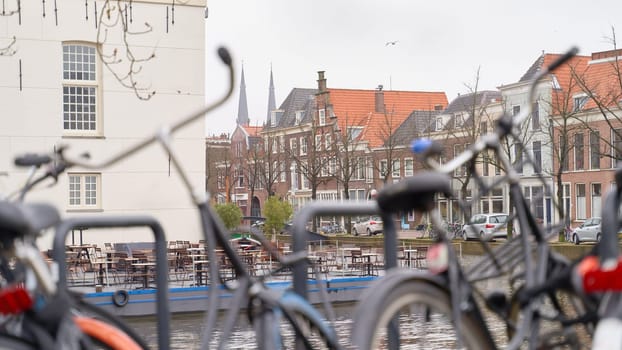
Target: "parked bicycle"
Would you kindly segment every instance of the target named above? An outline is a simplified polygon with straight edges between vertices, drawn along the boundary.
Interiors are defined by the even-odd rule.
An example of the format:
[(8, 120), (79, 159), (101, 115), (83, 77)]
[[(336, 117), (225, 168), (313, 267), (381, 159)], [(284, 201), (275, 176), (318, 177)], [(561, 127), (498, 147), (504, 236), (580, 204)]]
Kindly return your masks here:
[[(355, 313), (351, 340), (360, 349), (377, 349), (381, 344), (396, 350), (401, 343), (418, 344), (423, 348), (444, 348), (494, 349), (498, 348), (517, 349), (526, 344), (528, 348), (581, 347), (583, 340), (579, 339), (576, 327), (589, 335), (595, 320), (596, 301), (580, 293), (570, 282), (572, 263), (565, 258), (551, 251), (548, 240), (562, 228), (561, 224), (544, 227), (537, 222), (524, 198), (518, 174), (501, 146), (504, 139), (509, 138), (508, 142), (520, 144), (519, 127), (530, 115), (532, 106), (528, 102), (528, 107), (515, 117), (504, 115), (497, 122), (496, 131), (482, 137), (452, 160), (442, 165), (433, 161), (443, 147), (428, 140), (415, 141), (413, 148), (433, 170), (419, 173), (382, 189), (377, 198), (380, 209), (386, 214), (412, 211), (429, 212), (431, 221), (438, 231), (437, 243), (428, 250), (428, 273), (394, 268), (376, 285), (366, 291)], [(444, 229), (439, 213), (435, 208), (436, 195), (452, 196), (450, 173), (467, 164), (482, 194), (503, 182), (508, 184), (515, 216), (509, 219), (517, 221), (522, 234), (493, 249), (485, 239), (479, 240), (486, 255), (470, 266), (462, 266), (451, 244), (451, 234)], [(487, 184), (477, 175), (476, 160), (485, 152), (493, 152), (506, 174), (492, 184)], [(534, 101), (535, 87), (541, 79), (576, 53), (575, 48), (538, 74), (531, 83), (528, 101)], [(498, 339), (492, 334), (499, 325), (506, 339)], [(491, 292), (482, 290), (481, 284), (493, 285), (495, 290)], [(494, 320), (489, 320), (483, 310), (493, 315)], [(472, 202), (480, 199), (475, 195)], [(532, 160), (526, 155), (527, 163)]]

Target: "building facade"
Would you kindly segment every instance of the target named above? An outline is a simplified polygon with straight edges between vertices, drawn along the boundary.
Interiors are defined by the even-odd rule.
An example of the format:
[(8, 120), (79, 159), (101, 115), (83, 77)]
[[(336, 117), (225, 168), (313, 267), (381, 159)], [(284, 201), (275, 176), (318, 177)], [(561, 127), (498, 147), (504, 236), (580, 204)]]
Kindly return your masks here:
[[(203, 106), (205, 101), (204, 80), (205, 53), (204, 0), (189, 0), (175, 6), (174, 24), (166, 13), (169, 2), (134, 0), (131, 10), (117, 7), (117, 2), (82, 2), (60, 0), (42, 3), (22, 2), (18, 12), (0, 18), (0, 46), (15, 39), (7, 54), (0, 56), (0, 89), (5, 113), (0, 140), (4, 152), (0, 152), (0, 171), (8, 175), (1, 179), (3, 195), (18, 188), (26, 178), (28, 170), (13, 166), (13, 156), (29, 152), (50, 153), (65, 144), (74, 155), (88, 152), (94, 163), (100, 163), (156, 131), (159, 125), (170, 123)], [(167, 154), (156, 144), (138, 154), (105, 169), (91, 170), (71, 168), (51, 187), (38, 189), (29, 194), (28, 199), (49, 201), (55, 204), (64, 216), (141, 213), (154, 215), (162, 223), (168, 237), (172, 239), (200, 239), (199, 222), (191, 201), (173, 167)], [(205, 187), (204, 127), (202, 119), (179, 132), (174, 146), (194, 185), (199, 188)], [(136, 229), (98, 235), (90, 232), (84, 238), (90, 243), (153, 240), (149, 231)], [(129, 53), (134, 54), (135, 60), (128, 58)], [(124, 39), (132, 43), (126, 46)]]

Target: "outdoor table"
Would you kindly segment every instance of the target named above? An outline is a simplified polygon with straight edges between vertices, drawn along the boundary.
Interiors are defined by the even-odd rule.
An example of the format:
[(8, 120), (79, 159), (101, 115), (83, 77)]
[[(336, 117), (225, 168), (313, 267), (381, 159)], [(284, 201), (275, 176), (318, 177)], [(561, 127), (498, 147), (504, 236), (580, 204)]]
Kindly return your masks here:
[(157, 265), (156, 264), (155, 262), (140, 262), (138, 263), (132, 263), (132, 266), (138, 268), (143, 267), (143, 289), (148, 289), (149, 287), (149, 268)]

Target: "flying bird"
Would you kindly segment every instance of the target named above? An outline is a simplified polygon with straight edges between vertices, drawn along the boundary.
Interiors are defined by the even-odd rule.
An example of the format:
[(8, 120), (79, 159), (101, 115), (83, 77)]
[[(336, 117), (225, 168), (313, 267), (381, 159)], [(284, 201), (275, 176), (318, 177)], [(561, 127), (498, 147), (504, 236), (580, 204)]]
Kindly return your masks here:
[(400, 41), (390, 41), (385, 43), (385, 47), (391, 45), (395, 45)]

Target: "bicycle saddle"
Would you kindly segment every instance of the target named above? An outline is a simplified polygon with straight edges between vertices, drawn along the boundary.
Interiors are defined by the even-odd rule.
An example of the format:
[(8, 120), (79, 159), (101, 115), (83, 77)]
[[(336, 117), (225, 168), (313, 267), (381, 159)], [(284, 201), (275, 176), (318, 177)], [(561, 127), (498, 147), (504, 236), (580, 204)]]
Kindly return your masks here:
[(0, 201), (0, 236), (6, 237), (8, 235), (12, 237), (23, 236), (31, 234), (36, 234), (43, 229), (51, 227), (60, 221), (60, 216), (56, 208), (50, 204), (40, 203), (32, 203), (28, 204), (20, 203), (15, 203), (4, 201)]
[(416, 210), (417, 211), (428, 211), (434, 208), (434, 197), (436, 193), (442, 193), (447, 196), (451, 196), (450, 180), (449, 176), (441, 173), (433, 172), (422, 172), (393, 184), (388, 185), (381, 189), (376, 199), (379, 206), (384, 212), (394, 213), (402, 211)]

